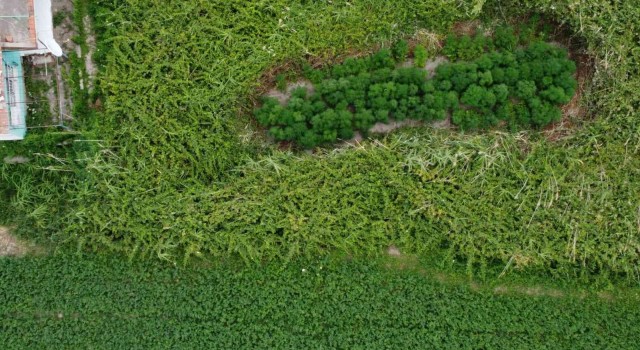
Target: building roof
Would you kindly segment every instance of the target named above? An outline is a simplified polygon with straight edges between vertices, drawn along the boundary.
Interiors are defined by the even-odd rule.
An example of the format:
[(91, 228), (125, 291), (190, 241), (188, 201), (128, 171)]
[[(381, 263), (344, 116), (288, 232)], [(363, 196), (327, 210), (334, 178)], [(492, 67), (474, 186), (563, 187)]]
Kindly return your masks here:
[(0, 49), (7, 50), (36, 50), (29, 53), (46, 53), (50, 52), (56, 56), (62, 56), (62, 50), (54, 38), (52, 13), (51, 8), (51, 0), (0, 0)]
[(38, 47), (36, 30), (36, 26), (34, 4), (34, 0), (2, 0), (0, 3), (0, 48), (7, 50), (34, 49)]
[(0, 141), (7, 140), (19, 140), (25, 137), (26, 129), (26, 116), (27, 112), (26, 95), (22, 67), (22, 55), (51, 53), (57, 56), (62, 56), (62, 50), (54, 38), (51, 7), (51, 0), (0, 0)]

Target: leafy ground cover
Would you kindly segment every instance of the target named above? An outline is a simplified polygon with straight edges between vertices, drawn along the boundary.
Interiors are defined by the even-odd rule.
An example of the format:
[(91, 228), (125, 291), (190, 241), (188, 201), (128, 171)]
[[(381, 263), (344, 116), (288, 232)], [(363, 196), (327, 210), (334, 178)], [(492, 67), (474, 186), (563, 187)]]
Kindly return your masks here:
[[(640, 279), (640, 184), (640, 67), (640, 9), (634, 1), (471, 1), (424, 0), (306, 1), (178, 1), (98, 0), (90, 3), (78, 0), (74, 20), (81, 21), (88, 10), (94, 20), (98, 45), (95, 55), (100, 71), (95, 97), (80, 91), (74, 132), (30, 132), (24, 143), (0, 143), (0, 156), (22, 156), (30, 162), (18, 164), (0, 163), (0, 223), (13, 227), (20, 236), (45, 241), (54, 249), (79, 251), (91, 258), (62, 255), (0, 260), (0, 342), (7, 348), (139, 348), (150, 347), (385, 348), (633, 348), (637, 343), (638, 299), (636, 288)], [(331, 66), (358, 52), (377, 51), (404, 37), (424, 46), (428, 56), (436, 42), (464, 48), (445, 52), (456, 59), (477, 60), (484, 53), (456, 41), (482, 41), (480, 36), (446, 36), (470, 23), (494, 32), (503, 47), (513, 46), (513, 35), (502, 25), (510, 19), (525, 20), (531, 11), (560, 23), (562, 30), (571, 32), (567, 48), (593, 58), (595, 73), (581, 92), (581, 103), (590, 118), (572, 121), (573, 128), (552, 141), (539, 131), (463, 133), (428, 128), (405, 130), (355, 146), (309, 154), (284, 151), (262, 141), (250, 115), (265, 77), (302, 58), (313, 67)], [(558, 281), (584, 290), (541, 291), (535, 288), (492, 285), (499, 275), (501, 282), (515, 278)], [(373, 260), (392, 246), (404, 256), (414, 254), (426, 260), (427, 272)], [(323, 257), (335, 251), (349, 253), (350, 259), (335, 262)], [(409, 51), (402, 44), (390, 51), (400, 61)], [(540, 28), (531, 28), (516, 39), (536, 37)], [(428, 271), (454, 272), (458, 282)], [(237, 259), (237, 264), (210, 265), (216, 261)], [(115, 258), (93, 252), (116, 251)], [(171, 267), (157, 265), (157, 259), (169, 261)], [(605, 289), (612, 292), (597, 296), (592, 291)]]
[(372, 349), (405, 347), (451, 349), (497, 348), (556, 349), (630, 348), (636, 341), (640, 311), (637, 298), (603, 299), (589, 293), (578, 298), (558, 296), (527, 296), (498, 292), (493, 288), (471, 287), (466, 283), (439, 282), (431, 276), (408, 270), (391, 270), (376, 262), (318, 260), (300, 261), (285, 268), (273, 265), (259, 269), (238, 269), (228, 266), (202, 268), (198, 270), (173, 268), (146, 263), (129, 264), (118, 257), (82, 259), (64, 256), (33, 259), (0, 259), (0, 339), (5, 349), (80, 348), (136, 349), (143, 348), (262, 348), (266, 349), (303, 348)]
[[(576, 64), (568, 59), (566, 50), (543, 42), (526, 42), (527, 46), (516, 49), (517, 39), (512, 29), (497, 30), (495, 39), (480, 35), (472, 42), (469, 36), (448, 40), (445, 50), (450, 58), (461, 57), (472, 61), (440, 64), (433, 79), (428, 80), (423, 68), (397, 68), (406, 60), (409, 49), (406, 41), (399, 41), (390, 50), (384, 49), (368, 57), (346, 59), (344, 63), (325, 70), (305, 69), (305, 76), (314, 82), (311, 94), (305, 86), (295, 89), (289, 102), (283, 107), (276, 98), (266, 97), (263, 106), (254, 112), (260, 124), (269, 128), (269, 133), (278, 141), (295, 141), (308, 149), (320, 144), (351, 139), (356, 131), (366, 135), (376, 122), (387, 123), (391, 118), (399, 122), (408, 118), (426, 121), (442, 120), (453, 113), (452, 122), (463, 130), (484, 129), (505, 123), (513, 130), (528, 126), (543, 127), (561, 118), (560, 105), (568, 103), (576, 91), (577, 83), (575, 78)], [(477, 56), (466, 53), (477, 49)], [(422, 56), (415, 61), (425, 61)]]
[[(96, 87), (100, 95), (91, 97), (98, 110), (77, 123), (78, 134), (34, 133), (22, 144), (0, 144), (2, 156), (22, 155), (32, 160), (25, 164), (0, 164), (0, 223), (18, 225), (16, 232), (83, 251), (115, 251), (132, 257), (153, 257), (177, 262), (238, 256), (251, 264), (269, 260), (281, 262), (337, 250), (374, 256), (393, 244), (408, 252), (440, 257), (440, 265), (462, 260), (470, 274), (487, 275), (496, 267), (509, 273), (543, 273), (569, 279), (579, 277), (637, 283), (640, 273), (639, 207), (640, 131), (637, 115), (639, 96), (638, 9), (632, 1), (609, 3), (594, 1), (578, 11), (574, 2), (420, 1), (299, 2), (279, 1), (171, 2), (158, 6), (151, 1), (101, 0), (88, 7), (97, 30), (96, 60), (101, 72)], [(363, 52), (415, 34), (417, 42), (427, 35), (445, 39), (455, 22), (474, 19), (489, 29), (510, 18), (527, 15), (532, 10), (557, 21), (575, 34), (577, 48), (594, 57), (594, 74), (581, 97), (591, 119), (576, 122), (570, 136), (550, 142), (540, 132), (466, 134), (420, 129), (403, 131), (359, 146), (309, 155), (281, 151), (261, 141), (250, 116), (263, 74), (284, 63), (304, 57), (311, 63), (343, 61), (352, 51)]]

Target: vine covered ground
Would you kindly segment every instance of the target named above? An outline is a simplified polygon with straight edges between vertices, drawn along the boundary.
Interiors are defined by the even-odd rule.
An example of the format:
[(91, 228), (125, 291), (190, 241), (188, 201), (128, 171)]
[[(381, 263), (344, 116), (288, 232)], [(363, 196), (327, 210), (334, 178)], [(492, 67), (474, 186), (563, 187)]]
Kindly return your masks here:
[[(17, 225), (16, 233), (80, 251), (113, 251), (134, 258), (154, 257), (179, 263), (239, 256), (251, 265), (266, 261), (288, 262), (300, 257), (321, 255), (335, 250), (353, 254), (376, 255), (393, 244), (405, 252), (440, 258), (441, 266), (462, 263), (471, 275), (483, 276), (497, 267), (511, 273), (543, 273), (565, 278), (597, 279), (637, 283), (640, 271), (639, 207), (640, 131), (637, 115), (639, 97), (638, 8), (629, 0), (613, 4), (595, 1), (579, 8), (572, 1), (428, 1), (298, 2), (276, 1), (172, 2), (158, 6), (156, 1), (100, 0), (86, 6), (95, 23), (98, 49), (94, 56), (100, 71), (90, 113), (76, 117), (76, 132), (34, 130), (23, 144), (0, 144), (3, 156), (21, 155), (30, 159), (29, 164), (0, 164), (0, 224)], [(251, 116), (264, 73), (302, 58), (313, 66), (341, 62), (352, 53), (373, 52), (405, 37), (432, 50), (460, 23), (473, 21), (484, 28), (501, 28), (508, 18), (529, 18), (531, 13), (540, 13), (541, 27), (554, 23), (570, 33), (568, 49), (592, 56), (593, 74), (579, 95), (588, 118), (570, 121), (572, 129), (558, 140), (548, 140), (542, 131), (462, 133), (426, 128), (402, 131), (357, 146), (308, 154), (283, 151), (263, 139)], [(465, 60), (475, 54), (465, 50), (455, 53)], [(402, 47), (392, 54), (403, 55)]]
[[(640, 9), (635, 1), (567, 0), (481, 0), (245, 1), (75, 0), (74, 23), (91, 19), (96, 36), (95, 62), (99, 72), (93, 93), (84, 90), (83, 60), (73, 55), (73, 130), (31, 129), (23, 143), (0, 143), (0, 223), (25, 242), (34, 241), (39, 252), (19, 258), (0, 258), (0, 342), (7, 348), (359, 348), (631, 348), (636, 347), (640, 269)], [(349, 125), (333, 125), (309, 137), (285, 135), (287, 126), (272, 122), (273, 113), (257, 114), (277, 138), (317, 147), (311, 152), (300, 152), (272, 143), (254, 117), (260, 97), (273, 85), (285, 89), (291, 71), (322, 85), (321, 71), (344, 77), (346, 67), (376, 56), (391, 69), (413, 52), (413, 64), (422, 67), (439, 54), (449, 58), (429, 84), (404, 84), (391, 74), (384, 83), (406, 92), (406, 105), (382, 87), (367, 86), (376, 98), (347, 102)], [(365, 131), (379, 117), (438, 119), (448, 110), (463, 132), (426, 126), (400, 130), (332, 150), (329, 143), (356, 130)], [(520, 279), (567, 286), (571, 291), (542, 293), (524, 286), (525, 295), (510, 294), (494, 284)], [(521, 64), (534, 56), (536, 62), (510, 82), (506, 64), (478, 69), (486, 58), (512, 62), (510, 51)], [(422, 100), (443, 100), (444, 107), (420, 112), (410, 101), (409, 91)], [(537, 73), (543, 56), (555, 57), (554, 68)], [(317, 89), (328, 98), (341, 96), (326, 86)], [(371, 114), (357, 117), (356, 101)], [(294, 105), (311, 97), (298, 90)], [(474, 82), (464, 83), (466, 73), (475, 74)], [(81, 32), (76, 40), (83, 43), (89, 34)], [(526, 57), (529, 48), (544, 53)], [(504, 117), (502, 105), (514, 106)]]

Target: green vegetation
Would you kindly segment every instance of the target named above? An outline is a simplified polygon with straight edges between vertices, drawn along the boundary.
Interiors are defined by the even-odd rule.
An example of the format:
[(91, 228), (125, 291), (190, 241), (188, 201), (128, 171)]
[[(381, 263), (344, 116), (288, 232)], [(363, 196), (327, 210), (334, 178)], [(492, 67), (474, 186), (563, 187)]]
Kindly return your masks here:
[(393, 57), (394, 58), (396, 62), (405, 62), (408, 57), (409, 52), (409, 48), (408, 43), (404, 40), (399, 40), (393, 45), (391, 49)]
[(414, 66), (417, 68), (424, 68), (427, 62), (428, 57), (428, 53), (427, 49), (423, 46), (421, 45), (417, 45), (414, 49)]
[(454, 34), (449, 34), (446, 39), (443, 51), (443, 54), (453, 61), (459, 60), (468, 61), (475, 59), (482, 55), (487, 49), (491, 49), (491, 46), (486, 44), (491, 43), (486, 37), (479, 33), (473, 37), (465, 35), (459, 37)]
[(237, 270), (230, 266), (189, 270), (142, 264), (129, 265), (120, 259), (76, 259), (60, 257), (23, 260), (0, 260), (0, 316), (0, 340), (4, 349), (65, 348), (98, 348), (121, 349), (159, 348), (185, 349), (202, 348), (222, 349), (237, 348), (301, 349), (340, 348), (407, 348), (469, 349), (473, 348), (580, 349), (608, 348), (625, 349), (635, 346), (640, 315), (637, 298), (623, 298), (613, 295), (614, 301), (599, 298), (592, 294), (576, 298), (559, 289), (550, 296), (542, 289), (531, 289), (544, 295), (533, 297), (507, 291), (495, 294), (492, 288), (477, 286), (473, 289), (463, 281), (438, 282), (432, 277), (416, 271), (388, 270), (373, 262), (337, 262), (329, 260), (309, 260), (286, 268), (270, 267)]
[(284, 92), (287, 90), (287, 79), (285, 75), (283, 74), (278, 74), (276, 77), (276, 85), (279, 91)]
[(77, 123), (76, 127), (81, 127), (84, 122), (91, 119), (93, 111), (90, 107), (91, 98), (89, 90), (89, 84), (90, 78), (86, 68), (85, 58), (89, 53), (89, 48), (87, 42), (88, 34), (84, 22), (88, 15), (88, 0), (75, 0), (72, 16), (73, 27), (77, 34), (71, 39), (80, 47), (80, 52), (75, 51), (68, 53), (70, 61), (70, 69), (65, 79), (71, 91), (71, 99), (73, 102), (73, 109), (71, 112), (72, 116), (77, 119)]
[(68, 16), (69, 15), (67, 11), (61, 10), (61, 11), (54, 12), (52, 22), (53, 20), (53, 26), (56, 27), (60, 26)]
[(30, 101), (27, 111), (27, 125), (31, 127), (36, 126), (44, 126), (52, 124), (52, 120), (49, 102), (46, 98), (46, 95), (49, 90), (49, 84), (47, 81), (37, 78), (36, 75), (40, 73), (34, 65), (28, 63), (23, 65), (24, 69), (24, 75), (25, 89)]
[[(96, 64), (100, 71), (94, 95), (78, 88), (87, 76), (83, 58), (71, 54), (75, 133), (32, 129), (24, 143), (0, 143), (0, 160), (16, 154), (30, 159), (26, 164), (0, 164), (0, 224), (16, 226), (16, 234), (52, 246), (58, 255), (0, 260), (0, 342), (6, 348), (256, 348), (621, 348), (636, 347), (640, 253), (640, 60), (638, 40), (640, 9), (635, 2), (509, 0), (225, 1), (175, 1), (77, 0), (72, 17), (76, 26), (90, 13), (97, 34)], [(282, 150), (265, 140), (252, 115), (257, 100), (283, 71), (285, 81), (302, 74), (316, 86), (316, 94), (297, 89), (289, 103), (307, 114), (310, 105), (320, 131), (299, 142), (311, 144), (346, 136), (386, 118), (444, 119), (448, 110), (462, 130), (502, 125), (521, 131), (508, 133), (494, 128), (477, 134), (423, 127), (407, 129), (350, 147), (317, 149), (313, 154)], [(430, 44), (427, 56), (449, 55), (453, 62), (442, 66), (431, 81), (418, 68), (395, 69), (397, 61), (410, 55), (409, 45), (388, 45), (406, 37), (424, 44), (424, 33), (445, 43), (440, 53)], [(575, 92), (581, 100), (566, 107), (568, 116), (552, 130), (540, 131)], [(569, 76), (576, 69), (556, 43), (570, 48), (570, 57), (579, 63), (580, 90)], [(567, 287), (546, 294), (531, 286), (530, 280)], [(404, 254), (395, 260), (377, 261), (392, 244)], [(302, 116), (291, 112), (292, 128), (275, 131), (298, 133)], [(451, 29), (478, 26), (471, 36), (456, 35)], [(503, 291), (502, 284), (524, 282), (515, 294)], [(76, 37), (86, 58), (86, 31)], [(426, 57), (417, 46), (412, 55), (418, 64)], [(318, 94), (323, 99), (307, 105)]]
[[(324, 73), (316, 73), (311, 69), (304, 69), (309, 80), (315, 80), (314, 93), (309, 95), (305, 88), (298, 88), (284, 107), (276, 98), (266, 98), (255, 114), (259, 123), (269, 128), (269, 133), (278, 141), (294, 141), (308, 148), (342, 139), (351, 139), (357, 130), (365, 135), (376, 122), (388, 122), (390, 118), (400, 121), (408, 118), (426, 121), (441, 120), (453, 112), (452, 122), (463, 130), (493, 127), (505, 121), (513, 130), (528, 126), (542, 127), (561, 118), (561, 112), (558, 106), (569, 102), (578, 86), (574, 77), (576, 64), (567, 58), (567, 51), (539, 41), (521, 49), (484, 53), (471, 62), (441, 64), (433, 81), (427, 80), (425, 70), (418, 68), (397, 68), (396, 64), (405, 62), (409, 50), (406, 41), (399, 41), (389, 50), (383, 50), (366, 58), (349, 58)], [(497, 47), (502, 50), (515, 47), (516, 38), (512, 29), (503, 29), (496, 34)], [(276, 80), (279, 90), (286, 90), (284, 76), (280, 74)], [(417, 48), (421, 65), (423, 68), (426, 57), (426, 50)], [(449, 43), (457, 51), (467, 51), (465, 46)], [(479, 40), (486, 44), (492, 40), (476, 36), (475, 40)], [(322, 75), (326, 79), (318, 81)]]
[[(270, 260), (280, 263), (336, 250), (373, 256), (393, 243), (404, 251), (437, 258), (440, 265), (462, 262), (469, 274), (491, 279), (496, 268), (507, 273), (552, 275), (556, 278), (634, 284), (639, 280), (640, 253), (638, 235), (640, 124), (638, 117), (640, 80), (637, 34), (639, 10), (633, 1), (610, 3), (590, 1), (578, 11), (572, 2), (520, 1), (468, 1), (427, 1), (297, 2), (283, 1), (165, 2), (163, 6), (120, 0), (95, 1), (86, 9), (94, 19), (98, 46), (95, 56), (101, 74), (96, 87), (103, 105), (99, 111), (83, 114), (74, 112), (77, 134), (32, 134), (24, 144), (0, 144), (1, 156), (20, 154), (32, 160), (29, 164), (10, 165), (0, 162), (0, 223), (19, 224), (18, 233), (83, 252), (110, 250), (134, 259), (150, 257), (179, 262), (237, 256), (252, 264)], [(593, 77), (586, 77), (579, 107), (588, 118), (567, 120), (572, 129), (560, 129), (551, 142), (541, 131), (468, 133), (426, 129), (405, 130), (361, 146), (311, 154), (281, 151), (261, 138), (251, 115), (264, 73), (305, 58), (313, 67), (332, 67), (354, 52), (364, 52), (411, 35), (423, 28), (445, 38), (457, 21), (477, 18), (492, 27), (503, 18), (522, 18), (532, 11), (542, 12), (541, 21), (557, 20), (573, 33), (570, 48), (590, 55), (595, 66)], [(519, 125), (542, 125), (556, 113), (547, 108), (566, 99), (568, 87), (530, 70), (530, 82), (508, 90), (522, 101), (491, 112)], [(493, 88), (500, 73), (489, 76), (485, 70), (471, 91), (463, 79), (447, 88), (475, 107), (458, 113), (456, 119), (469, 128), (495, 123), (481, 116), (491, 105), (484, 96), (503, 96), (504, 88)], [(471, 63), (491, 51), (514, 43), (506, 32), (504, 42), (492, 49), (477, 36), (470, 37), (471, 49), (454, 52), (460, 69), (472, 75)], [(381, 108), (371, 109), (371, 115), (363, 112), (353, 127), (362, 128), (381, 117)], [(347, 133), (336, 110), (318, 122)], [(519, 47), (523, 38), (550, 37), (554, 31), (539, 35), (541, 25), (526, 33), (516, 32)], [(395, 109), (384, 86), (380, 86), (378, 104)], [(315, 81), (344, 74), (327, 69)], [(380, 65), (388, 64), (388, 58), (380, 56)], [(546, 84), (563, 88), (548, 91)]]

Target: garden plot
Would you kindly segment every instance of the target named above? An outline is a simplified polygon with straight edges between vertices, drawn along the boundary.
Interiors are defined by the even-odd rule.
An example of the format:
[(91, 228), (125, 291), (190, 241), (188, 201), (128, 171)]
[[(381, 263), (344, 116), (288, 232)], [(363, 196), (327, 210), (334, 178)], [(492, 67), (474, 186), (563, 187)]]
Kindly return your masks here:
[[(305, 89), (308, 95), (315, 94), (315, 89), (313, 83), (305, 79), (288, 84), (284, 91), (275, 87), (270, 90), (263, 96), (276, 99), (282, 106), (286, 106), (290, 100), (294, 91), (299, 88)], [(426, 125), (423, 121), (413, 119), (401, 120), (400, 121), (392, 119), (385, 123), (379, 121), (369, 128), (368, 133), (379, 134), (386, 134), (398, 129), (406, 127), (416, 127)], [(437, 67), (442, 64), (449, 61), (445, 56), (438, 56), (426, 61), (423, 66), (428, 78), (434, 78)], [(451, 127), (450, 113), (444, 120), (430, 122), (428, 125), (439, 129)], [(355, 132), (353, 137), (344, 141), (348, 144), (353, 144), (362, 141), (363, 137), (361, 132)], [(410, 68), (416, 65), (415, 59), (409, 59), (397, 66), (404, 68)]]
[(314, 69), (307, 65), (303, 69), (304, 80), (287, 87), (283, 74), (276, 77), (279, 92), (271, 90), (264, 99), (262, 107), (254, 111), (258, 122), (268, 128), (270, 135), (277, 141), (293, 142), (307, 149), (341, 140), (352, 140), (360, 134), (387, 133), (398, 128), (438, 122), (439, 128), (454, 125), (465, 132), (493, 128), (506, 128), (515, 131), (526, 128), (542, 129), (562, 120), (566, 105), (574, 98), (578, 84), (575, 77), (577, 65), (568, 55), (568, 50), (554, 43), (538, 39), (532, 40), (527, 32), (520, 38), (512, 27), (497, 27), (493, 37), (487, 37), (480, 32), (473, 37), (450, 35), (442, 49), (443, 55), (427, 61), (428, 53), (423, 46), (415, 46), (412, 59), (408, 60), (410, 51), (408, 43), (401, 41), (368, 57), (346, 59), (343, 63), (323, 69)]

